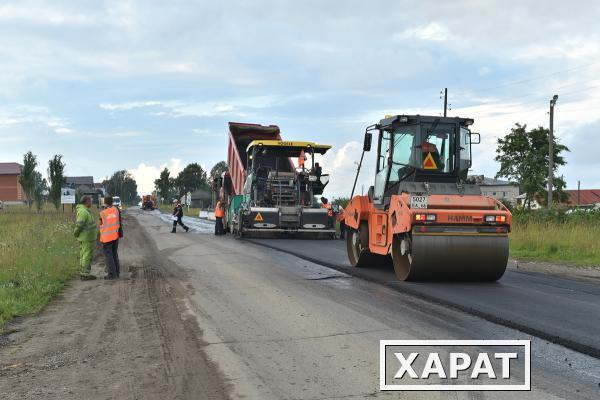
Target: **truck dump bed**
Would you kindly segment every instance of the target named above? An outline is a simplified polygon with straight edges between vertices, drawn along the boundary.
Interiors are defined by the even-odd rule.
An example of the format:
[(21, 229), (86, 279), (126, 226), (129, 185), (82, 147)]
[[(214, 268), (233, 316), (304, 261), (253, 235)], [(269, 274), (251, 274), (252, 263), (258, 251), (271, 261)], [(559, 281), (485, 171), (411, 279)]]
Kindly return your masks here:
[(249, 144), (254, 140), (281, 140), (280, 131), (279, 127), (275, 125), (270, 125), (266, 126), (258, 124), (254, 124), (230, 122), (229, 123), (228, 164), (235, 196), (243, 193), (244, 182), (246, 177), (247, 159), (246, 150)]

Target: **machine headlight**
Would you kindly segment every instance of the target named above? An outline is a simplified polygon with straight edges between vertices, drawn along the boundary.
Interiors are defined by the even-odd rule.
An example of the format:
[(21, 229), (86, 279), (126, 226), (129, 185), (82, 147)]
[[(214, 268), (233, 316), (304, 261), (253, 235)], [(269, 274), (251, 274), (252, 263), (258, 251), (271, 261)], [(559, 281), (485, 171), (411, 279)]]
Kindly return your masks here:
[(436, 214), (430, 214), (420, 213), (416, 213), (414, 217), (415, 221), (426, 222), (435, 222), (436, 220)]
[(506, 222), (506, 216), (504, 215), (489, 215), (485, 216), (485, 222), (488, 223), (502, 223)]

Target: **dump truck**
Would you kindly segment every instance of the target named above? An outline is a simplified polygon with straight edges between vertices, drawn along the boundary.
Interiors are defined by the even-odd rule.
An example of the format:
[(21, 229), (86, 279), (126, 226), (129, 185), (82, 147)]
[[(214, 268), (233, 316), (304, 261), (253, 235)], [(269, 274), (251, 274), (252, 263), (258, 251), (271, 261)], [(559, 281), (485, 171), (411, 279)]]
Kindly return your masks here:
[[(468, 118), (408, 115), (388, 116), (365, 130), (362, 154), (352, 192), (351, 200), (344, 213), (347, 229), (347, 250), (350, 263), (356, 267), (366, 267), (378, 264), (392, 264), (398, 280), (467, 280), (494, 281), (500, 279), (505, 271), (508, 259), (508, 236), (511, 229), (512, 215), (503, 204), (492, 198), (483, 195), (477, 185), (466, 183), (468, 170), (471, 165), (471, 146), (480, 142), (480, 134), (469, 131), (474, 120)], [(374, 185), (369, 188), (367, 195), (353, 195), (364, 156), (371, 148), (374, 131), (377, 136)]]
[(154, 196), (150, 195), (143, 195), (142, 198), (142, 210), (149, 210), (151, 211), (155, 209), (155, 201)]
[[(271, 236), (300, 235), (313, 238), (324, 237), (335, 237), (335, 222), (328, 212), (316, 201), (316, 197), (322, 194), (329, 181), (329, 175), (323, 174), (319, 163), (314, 160), (332, 147), (312, 142), (282, 140), (279, 128), (274, 125), (265, 126), (261, 125), (229, 122), (228, 170), (216, 180), (214, 187), (228, 204), (224, 223), (227, 230), (239, 236)], [(299, 159), (297, 167), (293, 162), (295, 158)]]

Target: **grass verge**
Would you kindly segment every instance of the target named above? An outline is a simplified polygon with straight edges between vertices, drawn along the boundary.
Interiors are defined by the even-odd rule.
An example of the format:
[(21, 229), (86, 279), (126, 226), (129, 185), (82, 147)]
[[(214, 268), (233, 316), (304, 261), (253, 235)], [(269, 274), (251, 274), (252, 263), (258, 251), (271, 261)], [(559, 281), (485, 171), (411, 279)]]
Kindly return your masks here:
[(78, 244), (72, 233), (74, 216), (69, 212), (62, 213), (48, 208), (41, 212), (30, 211), (25, 207), (14, 207), (0, 212), (0, 303), (0, 327), (14, 317), (37, 312), (62, 290), (65, 284), (78, 270)]
[(600, 224), (595, 221), (568, 220), (564, 221), (548, 221), (538, 220), (522, 221), (516, 220), (510, 235), (510, 253), (512, 257), (587, 266), (600, 266)]

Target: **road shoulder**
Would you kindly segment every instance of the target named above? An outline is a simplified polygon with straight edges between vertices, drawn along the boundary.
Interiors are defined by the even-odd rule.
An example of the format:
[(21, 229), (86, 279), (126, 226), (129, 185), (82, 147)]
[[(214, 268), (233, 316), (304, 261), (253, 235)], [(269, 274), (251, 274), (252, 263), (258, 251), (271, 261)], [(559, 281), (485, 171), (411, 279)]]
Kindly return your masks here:
[[(185, 315), (184, 303), (187, 292), (181, 281), (182, 272), (161, 255), (133, 217), (126, 218), (126, 236), (121, 245), (122, 278), (117, 281), (73, 281), (60, 297), (52, 303), (39, 315), (16, 320), (9, 325), (0, 340), (0, 393), (8, 399), (60, 398), (69, 399), (141, 398), (148, 399), (181, 398), (197, 398), (199, 392), (209, 399), (228, 398), (228, 385), (216, 367), (206, 357), (201, 332), (195, 319)], [(94, 264), (94, 272), (102, 277), (102, 261)]]

